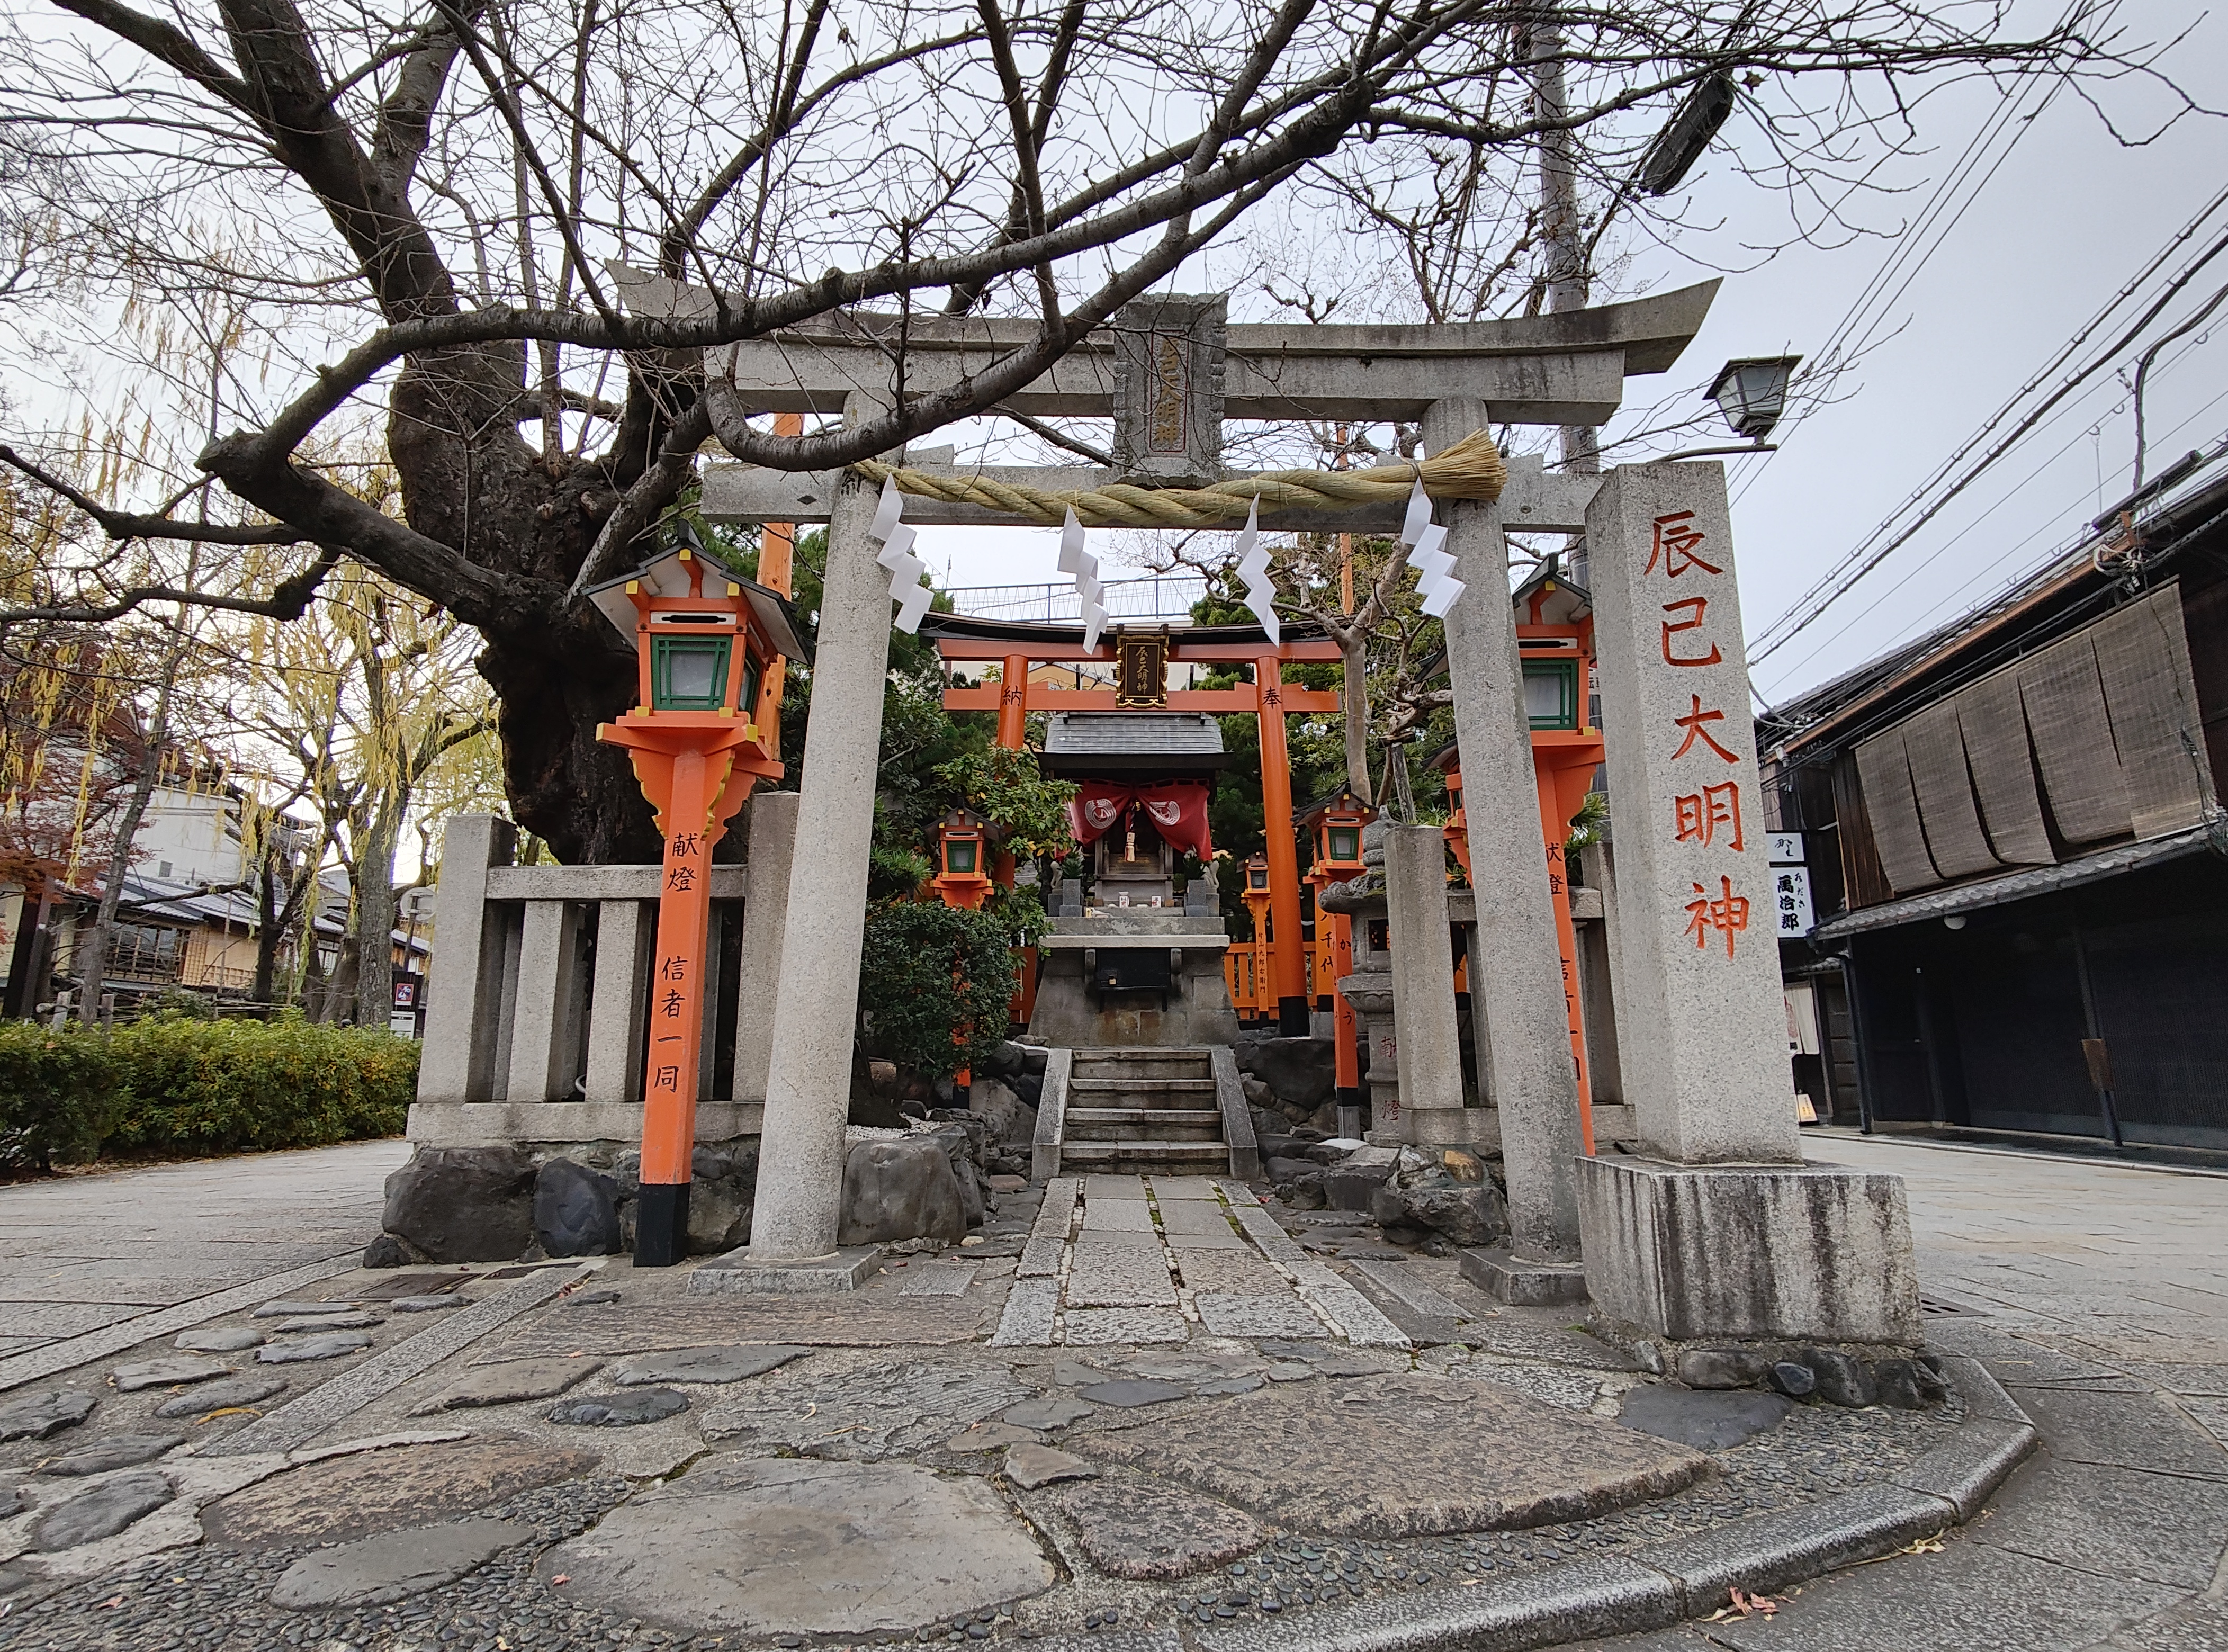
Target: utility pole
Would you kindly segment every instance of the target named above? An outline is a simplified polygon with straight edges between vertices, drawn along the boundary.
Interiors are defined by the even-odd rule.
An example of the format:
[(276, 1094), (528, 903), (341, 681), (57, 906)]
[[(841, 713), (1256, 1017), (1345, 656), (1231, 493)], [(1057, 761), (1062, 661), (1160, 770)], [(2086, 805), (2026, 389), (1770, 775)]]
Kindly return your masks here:
[[(1546, 249), (1546, 307), (1551, 314), (1580, 309), (1588, 304), (1591, 274), (1578, 194), (1578, 140), (1572, 131), (1553, 126), (1538, 136), (1542, 238)], [(1526, 55), (1530, 61), (1535, 117), (1545, 124), (1562, 118), (1566, 107), (1562, 30), (1551, 19), (1527, 26)], [(1597, 434), (1593, 426), (1566, 425), (1559, 428), (1560, 459), (1565, 473), (1595, 474), (1599, 469)], [(1572, 580), (1583, 587), (1589, 573), (1585, 540), (1580, 536), (1572, 541), (1569, 567)]]

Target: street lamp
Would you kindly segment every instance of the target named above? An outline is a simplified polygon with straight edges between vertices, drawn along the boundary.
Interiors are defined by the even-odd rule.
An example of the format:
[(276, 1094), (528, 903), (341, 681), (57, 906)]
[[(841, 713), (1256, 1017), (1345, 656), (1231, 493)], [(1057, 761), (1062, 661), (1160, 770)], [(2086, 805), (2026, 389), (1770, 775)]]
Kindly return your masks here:
[(1778, 449), (1764, 440), (1782, 416), (1793, 368), (1803, 359), (1797, 355), (1772, 358), (1741, 358), (1726, 362), (1706, 394), (1736, 433), (1750, 439), (1746, 446), (1713, 446), (1681, 451), (1650, 463), (1665, 463), (1713, 456), (1774, 452)]
[(1782, 415), (1793, 370), (1802, 359), (1799, 355), (1772, 358), (1748, 358), (1728, 361), (1706, 394), (1736, 434), (1762, 445)]
[(781, 777), (777, 737), (752, 720), (766, 666), (777, 658), (806, 658), (785, 601), (772, 591), (708, 564), (696, 548), (665, 552), (633, 573), (588, 590), (588, 599), (637, 650), (639, 673), (637, 703), (615, 721), (599, 726), (599, 740), (626, 749), (663, 840), (644, 1098), (635, 1261), (638, 1266), (670, 1266), (685, 1258), (708, 943), (712, 850), (757, 779)]

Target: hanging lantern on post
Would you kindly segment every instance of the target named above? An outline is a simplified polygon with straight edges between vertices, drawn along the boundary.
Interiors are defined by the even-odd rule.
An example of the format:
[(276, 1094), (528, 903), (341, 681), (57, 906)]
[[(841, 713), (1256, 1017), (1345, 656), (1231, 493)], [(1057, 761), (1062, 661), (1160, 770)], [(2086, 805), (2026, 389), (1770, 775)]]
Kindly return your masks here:
[(773, 591), (709, 565), (693, 542), (585, 593), (637, 651), (639, 701), (631, 711), (598, 728), (599, 740), (626, 748), (663, 839), (643, 1103), (640, 1192), (634, 1260), (640, 1266), (671, 1266), (687, 1255), (688, 1198), (703, 1028), (703, 988), (709, 944), (712, 850), (756, 781), (782, 776), (776, 735), (752, 720), (765, 667), (776, 658), (806, 659), (787, 602)]

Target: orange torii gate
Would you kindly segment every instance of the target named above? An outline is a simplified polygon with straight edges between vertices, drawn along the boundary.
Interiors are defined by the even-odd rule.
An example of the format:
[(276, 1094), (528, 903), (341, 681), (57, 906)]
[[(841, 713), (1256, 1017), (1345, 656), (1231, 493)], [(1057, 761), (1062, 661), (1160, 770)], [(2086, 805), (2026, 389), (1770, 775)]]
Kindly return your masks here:
[[(1288, 625), (1282, 644), (1272, 644), (1257, 626), (1200, 626), (1168, 633), (1159, 674), (1132, 682), (1122, 675), (1124, 636), (1117, 632), (1086, 650), (1079, 626), (1042, 625), (936, 615), (925, 625), (946, 663), (999, 663), (1002, 682), (946, 688), (943, 703), (948, 711), (994, 711), (998, 714), (997, 743), (1017, 749), (1023, 744), (1028, 714), (1034, 712), (1111, 711), (1146, 707), (1220, 715), (1251, 714), (1258, 719), (1265, 845), (1271, 888), (1271, 957), (1280, 1033), (1290, 1037), (1308, 1034), (1309, 1005), (1285, 716), (1340, 710), (1341, 695), (1333, 690), (1313, 690), (1282, 681), (1284, 664), (1334, 663), (1341, 657), (1335, 642)], [(1168, 664), (1248, 665), (1253, 669), (1254, 682), (1224, 689), (1168, 688), (1164, 672)], [(1115, 667), (1119, 687), (1066, 688), (1030, 680), (1038, 664), (1085, 664)], [(1001, 861), (1002, 876), (1012, 876), (1010, 860)], [(1161, 643), (1162, 629), (1156, 625), (1149, 641)]]

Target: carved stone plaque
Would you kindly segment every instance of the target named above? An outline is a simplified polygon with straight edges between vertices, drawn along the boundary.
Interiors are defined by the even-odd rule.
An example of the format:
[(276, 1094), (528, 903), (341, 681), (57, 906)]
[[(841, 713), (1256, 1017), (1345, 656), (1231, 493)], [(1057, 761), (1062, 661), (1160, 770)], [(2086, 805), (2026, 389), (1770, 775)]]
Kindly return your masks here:
[(1113, 458), (1116, 470), (1128, 479), (1176, 486), (1199, 486), (1220, 478), (1226, 304), (1224, 295), (1160, 295), (1134, 301), (1117, 312), (1111, 325), (1117, 353)]

